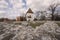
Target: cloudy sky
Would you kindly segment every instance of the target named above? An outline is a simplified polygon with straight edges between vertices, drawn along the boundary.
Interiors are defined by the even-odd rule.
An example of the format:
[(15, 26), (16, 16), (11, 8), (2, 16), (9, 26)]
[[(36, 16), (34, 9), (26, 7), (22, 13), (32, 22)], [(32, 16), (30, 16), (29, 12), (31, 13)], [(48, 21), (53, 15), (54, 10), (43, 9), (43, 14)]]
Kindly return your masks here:
[(23, 14), (24, 12), (25, 14), (28, 9), (29, 8), (30, 8), (35, 12), (41, 10), (46, 10), (49, 5), (55, 3), (59, 3), (60, 1), (60, 0), (0, 0), (0, 18), (3, 17), (12, 18), (16, 18), (16, 16), (24, 15)]

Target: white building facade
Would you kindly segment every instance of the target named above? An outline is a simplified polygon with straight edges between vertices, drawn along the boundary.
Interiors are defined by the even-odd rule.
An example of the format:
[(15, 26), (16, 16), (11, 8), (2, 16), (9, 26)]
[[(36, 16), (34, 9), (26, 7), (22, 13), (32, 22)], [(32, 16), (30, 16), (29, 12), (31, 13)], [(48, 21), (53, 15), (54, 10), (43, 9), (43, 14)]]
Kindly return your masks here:
[(35, 17), (36, 17), (30, 8), (29, 9), (26, 14), (26, 20), (29, 21), (34, 21)]

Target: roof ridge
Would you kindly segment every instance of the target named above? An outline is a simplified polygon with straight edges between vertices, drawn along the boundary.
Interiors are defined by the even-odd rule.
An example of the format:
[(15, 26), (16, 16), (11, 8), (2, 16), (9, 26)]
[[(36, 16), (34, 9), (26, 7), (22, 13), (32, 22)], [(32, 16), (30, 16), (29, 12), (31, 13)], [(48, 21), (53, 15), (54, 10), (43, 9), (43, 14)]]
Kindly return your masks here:
[(33, 12), (30, 7), (27, 12), (28, 13), (33, 13)]

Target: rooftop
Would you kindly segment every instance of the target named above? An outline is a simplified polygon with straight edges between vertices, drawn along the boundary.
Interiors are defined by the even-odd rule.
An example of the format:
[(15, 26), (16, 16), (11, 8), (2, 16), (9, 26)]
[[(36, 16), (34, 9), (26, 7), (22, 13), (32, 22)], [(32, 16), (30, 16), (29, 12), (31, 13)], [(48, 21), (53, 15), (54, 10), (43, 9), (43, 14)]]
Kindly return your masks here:
[(30, 7), (27, 12), (28, 13), (33, 13), (33, 12)]

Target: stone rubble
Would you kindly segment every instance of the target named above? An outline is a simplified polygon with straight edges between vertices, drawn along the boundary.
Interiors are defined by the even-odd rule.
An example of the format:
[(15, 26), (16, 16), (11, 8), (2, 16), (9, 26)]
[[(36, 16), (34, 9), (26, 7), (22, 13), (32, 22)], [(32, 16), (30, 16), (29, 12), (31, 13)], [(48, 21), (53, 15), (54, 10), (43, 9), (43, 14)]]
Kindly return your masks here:
[[(23, 21), (22, 24), (19, 24), (17, 25), (18, 24), (10, 23), (10, 24), (9, 23), (3, 23), (2, 22), (0, 23), (0, 40), (59, 40), (60, 39), (60, 27), (55, 22), (52, 21), (47, 21), (47, 22), (45, 22), (45, 23), (39, 26), (37, 26), (35, 29), (32, 27), (28, 25), (28, 23), (25, 22), (25, 23)], [(25, 23), (26, 23), (26, 24)], [(28, 25), (28, 26), (27, 26)]]
[[(57, 35), (57, 32), (56, 32), (57, 29), (60, 28), (55, 22), (50, 22), (50, 21), (47, 21), (46, 23), (43, 24), (43, 25), (40, 25), (40, 26), (36, 27), (36, 29), (34, 30), (35, 34), (37, 37), (40, 37), (41, 36), (41, 37), (44, 37), (45, 34), (45, 39), (44, 40), (46, 39), (46, 40), (58, 40), (55, 38), (55, 35)], [(46, 34), (48, 34), (46, 35)], [(48, 38), (48, 37), (50, 37)], [(60, 33), (59, 33), (60, 34)], [(50, 36), (49, 36), (50, 35)], [(49, 38), (50, 38), (50, 39)], [(37, 40), (37, 39), (36, 40)], [(43, 39), (42, 39), (43, 40)]]

